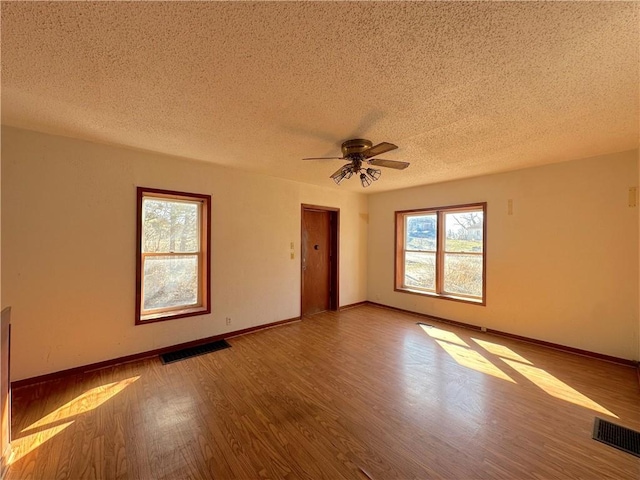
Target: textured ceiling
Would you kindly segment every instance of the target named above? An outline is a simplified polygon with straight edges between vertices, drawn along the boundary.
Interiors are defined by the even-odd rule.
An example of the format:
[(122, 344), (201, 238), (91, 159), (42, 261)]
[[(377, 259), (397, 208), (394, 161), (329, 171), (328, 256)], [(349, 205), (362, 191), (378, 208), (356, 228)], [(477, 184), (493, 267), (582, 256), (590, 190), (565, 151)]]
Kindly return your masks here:
[[(412, 162), (407, 171), (384, 170), (381, 179), (363, 192), (373, 192), (509, 170), (636, 148), (639, 135), (639, 2), (356, 2), (151, 2), (2, 2), (2, 124), (197, 159), (318, 185), (335, 186), (328, 176), (343, 164), (338, 161), (301, 161), (301, 157), (336, 155), (343, 140), (356, 137), (393, 142), (400, 148), (380, 157)], [(355, 177), (335, 188), (364, 191)]]

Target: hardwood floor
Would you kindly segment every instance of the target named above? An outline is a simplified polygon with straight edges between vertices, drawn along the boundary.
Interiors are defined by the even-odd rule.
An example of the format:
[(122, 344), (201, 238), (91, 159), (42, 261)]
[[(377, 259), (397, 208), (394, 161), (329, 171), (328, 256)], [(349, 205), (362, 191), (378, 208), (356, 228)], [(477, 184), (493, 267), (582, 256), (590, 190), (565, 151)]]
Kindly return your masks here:
[(155, 358), (14, 390), (13, 411), (13, 444), (15, 455), (7, 479), (123, 478), (138, 479), (308, 478), (313, 479), (501, 478), (508, 479), (545, 478), (640, 479), (640, 459), (591, 439), (595, 415), (640, 431), (640, 398), (635, 369), (433, 322), (432, 328), (415, 325), (424, 319), (371, 306), (361, 306), (341, 312), (323, 313), (292, 324), (230, 339), (231, 348), (164, 366)]

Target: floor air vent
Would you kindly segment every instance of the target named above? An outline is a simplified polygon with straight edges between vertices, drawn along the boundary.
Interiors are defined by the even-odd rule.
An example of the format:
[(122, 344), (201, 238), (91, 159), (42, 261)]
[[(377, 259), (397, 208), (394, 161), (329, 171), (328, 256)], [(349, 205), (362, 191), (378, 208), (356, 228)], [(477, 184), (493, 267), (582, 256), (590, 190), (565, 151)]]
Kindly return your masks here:
[(223, 349), (231, 347), (225, 340), (222, 340), (201, 345), (159, 355), (163, 364), (171, 363), (193, 357), (206, 354)]
[(640, 458), (640, 432), (635, 431), (612, 423), (596, 417), (594, 425), (593, 438), (601, 442), (636, 456)]

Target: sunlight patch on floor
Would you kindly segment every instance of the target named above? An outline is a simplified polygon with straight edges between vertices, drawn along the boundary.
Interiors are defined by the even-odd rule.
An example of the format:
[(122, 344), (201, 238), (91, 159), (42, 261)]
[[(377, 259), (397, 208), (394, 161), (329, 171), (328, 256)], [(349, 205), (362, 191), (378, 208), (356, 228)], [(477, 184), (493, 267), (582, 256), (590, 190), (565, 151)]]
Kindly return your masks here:
[(460, 365), (477, 371), (484, 374), (488, 374), (501, 379), (514, 383), (517, 383), (515, 381), (496, 366), (477, 352), (468, 348), (442, 341), (436, 340), (437, 343)]
[[(475, 338), (470, 339), (489, 353), (498, 357), (507, 365), (551, 396), (615, 418), (620, 418), (607, 409), (557, 378), (545, 370), (534, 366), (532, 362), (523, 357), (507, 346), (497, 343)], [(477, 351), (471, 349), (467, 343), (454, 333), (438, 328), (420, 324), (421, 328), (431, 337), (460, 365), (513, 383), (517, 382)]]
[(75, 421), (72, 421), (57, 425), (48, 429), (24, 436), (14, 440), (11, 442), (12, 454), (9, 463), (11, 465), (23, 458), (23, 457), (36, 449), (44, 443), (52, 438), (70, 426)]
[(21, 431), (24, 432), (66, 419), (92, 410), (96, 408), (117, 394), (125, 388), (140, 378), (138, 375), (121, 381), (107, 384), (93, 388), (75, 398), (29, 426)]
[(12, 448), (11, 465), (16, 462), (73, 424), (75, 420), (62, 423), (59, 422), (95, 409), (113, 397), (141, 377), (135, 376), (118, 382), (114, 382), (90, 389), (42, 418), (21, 431), (22, 433), (41, 428), (54, 423), (58, 423), (57, 425), (13, 439), (11, 443)]
[(473, 341), (486, 350), (490, 353), (499, 357), (518, 361), (522, 363), (532, 365), (531, 362), (515, 352), (510, 348), (500, 344), (495, 343), (480, 339), (472, 338)]
[(452, 332), (434, 327), (422, 324), (420, 326), (428, 335), (437, 340), (443, 340), (450, 343), (465, 347), (469, 347), (469, 345), (456, 334)]
[(605, 408), (568, 385), (544, 370), (531, 365), (527, 365), (514, 361), (502, 358), (502, 360), (508, 365), (550, 395), (556, 398), (617, 418), (619, 417)]

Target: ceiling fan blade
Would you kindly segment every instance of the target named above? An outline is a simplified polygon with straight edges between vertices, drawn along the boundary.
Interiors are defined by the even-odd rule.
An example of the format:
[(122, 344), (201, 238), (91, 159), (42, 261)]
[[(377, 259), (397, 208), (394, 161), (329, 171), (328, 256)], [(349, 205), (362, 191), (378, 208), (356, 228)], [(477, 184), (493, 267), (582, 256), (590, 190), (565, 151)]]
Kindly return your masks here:
[(365, 151), (363, 153), (364, 158), (370, 158), (377, 155), (399, 148), (395, 145), (387, 142), (383, 142), (373, 146)]
[(342, 157), (310, 157), (306, 158), (301, 159), (303, 160), (344, 160), (344, 158)]
[(381, 159), (372, 159), (367, 162), (372, 165), (391, 168), (401, 170), (406, 168), (410, 165), (409, 162)]

